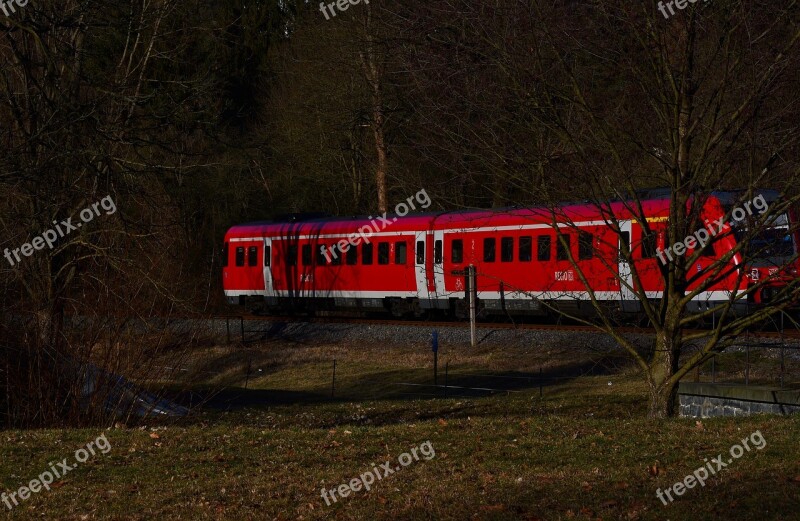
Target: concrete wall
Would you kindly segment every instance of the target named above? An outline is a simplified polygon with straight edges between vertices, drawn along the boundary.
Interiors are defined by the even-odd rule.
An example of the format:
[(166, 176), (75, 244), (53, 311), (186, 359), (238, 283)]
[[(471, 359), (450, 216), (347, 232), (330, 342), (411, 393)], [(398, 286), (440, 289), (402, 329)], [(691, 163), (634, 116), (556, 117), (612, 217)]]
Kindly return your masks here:
[(800, 412), (800, 390), (783, 390), (775, 388), (756, 387), (728, 384), (694, 383), (680, 383), (679, 390), (680, 415), (686, 417), (741, 416), (760, 413), (785, 415)]

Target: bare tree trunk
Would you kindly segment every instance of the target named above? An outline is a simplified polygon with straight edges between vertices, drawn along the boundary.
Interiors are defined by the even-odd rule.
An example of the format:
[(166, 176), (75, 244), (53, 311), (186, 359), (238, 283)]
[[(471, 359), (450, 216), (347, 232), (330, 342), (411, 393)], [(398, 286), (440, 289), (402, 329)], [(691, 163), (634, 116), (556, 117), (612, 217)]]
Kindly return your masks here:
[(678, 361), (683, 342), (680, 326), (680, 310), (673, 308), (668, 311), (663, 328), (659, 328), (655, 336), (654, 345), (654, 352), (651, 360), (648, 378), (649, 396), (649, 403), (648, 416), (652, 418), (662, 418), (674, 416), (678, 381), (674, 378), (678, 368)]
[(676, 411), (676, 402), (678, 386), (669, 379), (657, 385), (652, 380), (649, 392), (649, 400), (648, 417), (653, 418), (665, 418), (674, 416)]
[(372, 120), (371, 124), (374, 136), (376, 152), (376, 161), (375, 176), (378, 199), (378, 212), (388, 212), (388, 184), (387, 180), (388, 164), (388, 155), (385, 131), (385, 116), (383, 108), (384, 102), (382, 89), (383, 73), (383, 64), (379, 62), (379, 58), (376, 51), (377, 39), (373, 33), (371, 6), (365, 5), (364, 37), (365, 51), (360, 52), (361, 61), (365, 76), (371, 88), (372, 106)]
[(381, 104), (381, 97), (378, 91), (374, 96), (373, 130), (374, 134), (376, 151), (376, 171), (375, 173), (378, 196), (378, 212), (388, 212), (388, 194), (387, 181), (388, 159), (384, 130), (384, 118)]

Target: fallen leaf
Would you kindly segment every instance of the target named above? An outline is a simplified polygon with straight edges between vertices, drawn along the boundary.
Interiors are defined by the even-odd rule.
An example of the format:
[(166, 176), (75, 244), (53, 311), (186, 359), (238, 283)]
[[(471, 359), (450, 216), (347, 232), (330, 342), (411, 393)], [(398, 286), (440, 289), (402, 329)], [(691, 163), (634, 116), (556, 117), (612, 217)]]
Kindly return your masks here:
[(155, 439), (160, 439), (160, 436), (155, 432), (151, 432), (150, 434), (150, 438)]
[(439, 419), (438, 421), (439, 425), (443, 426), (447, 426), (448, 424), (448, 422), (447, 421), (443, 419)]
[(638, 519), (641, 517), (641, 513), (646, 509), (646, 505), (642, 503), (635, 503), (630, 505), (630, 509), (627, 514), (627, 519), (632, 520)]

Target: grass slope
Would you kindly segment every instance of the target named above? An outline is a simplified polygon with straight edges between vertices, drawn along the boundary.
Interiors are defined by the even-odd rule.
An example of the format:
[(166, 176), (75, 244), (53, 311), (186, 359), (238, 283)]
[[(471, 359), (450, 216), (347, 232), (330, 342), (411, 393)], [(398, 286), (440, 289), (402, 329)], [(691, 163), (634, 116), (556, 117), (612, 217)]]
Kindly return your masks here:
[[(677, 419), (659, 422), (644, 419), (643, 389), (636, 375), (616, 357), (564, 344), (510, 350), (487, 347), (476, 350), (443, 347), (440, 364), (449, 363), (448, 384), (500, 388), (511, 391), (442, 398), (424, 398), (442, 390), (395, 385), (399, 383), (431, 384), (431, 357), (424, 346), (269, 344), (242, 349), (211, 347), (199, 350), (185, 378), (196, 384), (237, 386), (217, 396), (215, 403), (238, 405), (228, 412), (209, 410), (180, 425), (106, 429), (112, 449), (107, 455), (98, 454), (59, 481), (52, 490), (40, 492), (5, 514), (9, 519), (281, 519), (478, 519), (482, 520), (593, 519), (717, 519), (736, 520), (797, 519), (800, 511), (800, 462), (797, 442), (800, 418), (758, 417), (703, 420)], [(100, 429), (54, 431), (9, 431), (1, 433), (0, 484), (5, 491), (15, 490), (101, 434)], [(758, 429), (767, 441), (765, 449), (749, 451), (701, 488), (690, 489), (666, 508), (656, 497), (655, 489), (668, 487), (719, 454), (727, 455), (729, 448)], [(319, 491), (334, 488), (388, 460), (396, 467), (397, 457), (429, 440), (436, 457), (416, 462), (328, 507)], [(332, 359), (337, 358), (337, 398), (330, 399)], [(546, 379), (541, 397), (537, 378), (540, 372)], [(253, 373), (243, 388), (248, 365)]]

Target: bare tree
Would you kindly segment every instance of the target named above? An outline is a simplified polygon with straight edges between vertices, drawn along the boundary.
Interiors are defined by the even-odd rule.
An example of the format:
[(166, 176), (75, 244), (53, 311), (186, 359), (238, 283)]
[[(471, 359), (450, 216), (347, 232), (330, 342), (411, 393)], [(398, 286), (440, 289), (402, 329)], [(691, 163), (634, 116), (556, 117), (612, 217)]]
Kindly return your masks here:
[[(568, 79), (567, 88), (550, 86), (551, 96), (566, 100), (578, 116), (569, 121), (560, 116), (549, 125), (574, 147), (575, 165), (583, 170), (582, 180), (596, 207), (619, 237), (623, 237), (622, 217), (609, 196), (622, 200), (623, 212), (642, 231), (637, 241), (620, 240), (620, 255), (630, 268), (630, 276), (616, 275), (621, 286), (635, 295), (656, 336), (653, 351), (646, 358), (615, 328), (604, 312), (578, 261), (570, 258), (602, 320), (600, 327), (613, 336), (629, 352), (644, 372), (650, 391), (650, 416), (672, 415), (678, 382), (690, 371), (733, 343), (741, 332), (796, 303), (800, 293), (795, 272), (796, 254), (775, 254), (765, 236), (780, 242), (797, 231), (785, 218), (798, 201), (796, 188), (784, 181), (797, 175), (796, 108), (784, 105), (787, 94), (796, 87), (798, 31), (794, 23), (798, 14), (796, 3), (768, 15), (741, 3), (735, 8), (689, 9), (680, 20), (665, 21), (641, 8), (615, 9), (601, 3), (599, 23), (617, 26), (626, 39), (590, 49), (568, 48), (580, 57), (568, 61), (566, 53), (559, 53), (559, 64)], [(662, 290), (654, 300), (643, 282), (655, 265), (642, 261), (645, 245), (655, 240), (663, 251), (700, 230), (709, 230), (718, 259), (711, 263), (700, 262), (707, 251), (700, 245), (682, 255), (661, 255), (655, 266), (663, 281)], [(610, 79), (613, 70), (626, 71), (624, 88), (642, 103), (629, 98), (630, 110), (590, 92), (592, 84), (578, 66), (590, 58), (582, 52), (604, 57), (601, 75)], [(646, 213), (640, 173), (650, 171), (659, 185), (668, 187), (669, 212), (665, 223)], [(741, 212), (764, 194), (757, 189), (776, 185), (785, 192), (757, 217), (743, 220)], [(734, 185), (745, 189), (737, 194), (720, 195), (725, 219), (712, 230), (707, 223), (709, 195)], [(757, 266), (760, 258), (774, 262), (773, 278), (752, 279), (750, 266)], [(711, 330), (690, 333), (685, 330), (700, 321), (715, 318)], [(544, 27), (543, 35), (555, 49), (563, 38)], [(732, 288), (724, 299), (706, 296), (718, 287)], [(746, 305), (756, 295), (768, 296), (760, 307)], [(697, 342), (700, 347), (688, 357), (686, 348)], [(597, 161), (597, 152), (608, 154), (608, 161)], [(634, 129), (629, 125), (637, 116), (643, 119)], [(774, 285), (779, 288), (775, 294), (763, 288)], [(631, 161), (633, 153), (642, 156), (642, 161)]]
[[(8, 254), (0, 274), (6, 287), (6, 313), (12, 317), (16, 353), (24, 363), (5, 376), (15, 382), (27, 379), (32, 387), (20, 387), (19, 400), (32, 395), (30, 415), (39, 423), (69, 419), (82, 406), (76, 394), (87, 378), (81, 364), (101, 363), (103, 370), (143, 368), (148, 364), (118, 364), (124, 350), (114, 333), (124, 326), (109, 325), (116, 313), (140, 318), (172, 311), (190, 301), (183, 262), (176, 263), (186, 248), (180, 232), (180, 210), (167, 193), (169, 182), (195, 170), (203, 162), (201, 138), (214, 102), (206, 96), (211, 87), (206, 77), (194, 70), (187, 59), (195, 42), (191, 31), (181, 33), (192, 6), (170, 0), (118, 3), (99, 0), (52, 5), (33, 2), (1, 22), (0, 55), (0, 137), (7, 151), (0, 160), (2, 246)], [(36, 238), (57, 229), (56, 237), (45, 248)], [(87, 319), (79, 329), (70, 321), (77, 317)], [(126, 362), (132, 360), (135, 346), (127, 346)], [(94, 349), (102, 337), (108, 349)], [(36, 252), (24, 247), (27, 242), (36, 246)]]
[[(793, 94), (798, 88), (798, 3), (766, 9), (743, 2), (729, 4), (696, 4), (666, 21), (657, 9), (644, 5), (616, 7), (602, 1), (583, 4), (510, 1), (501, 3), (452, 1), (436, 7), (442, 12), (428, 32), (438, 45), (419, 44), (433, 54), (409, 53), (433, 61), (439, 52), (448, 57), (455, 48), (490, 70), (477, 94), (453, 84), (449, 92), (459, 92), (458, 103), (452, 103), (438, 82), (447, 80), (438, 68), (408, 67), (424, 88), (419, 97), (427, 112), (439, 118), (431, 162), (447, 157), (468, 158), (493, 176), (480, 186), (496, 200), (509, 192), (520, 205), (547, 201), (546, 212), (566, 252), (568, 235), (576, 235), (575, 216), (557, 203), (567, 193), (571, 199), (585, 199), (615, 238), (594, 246), (603, 252), (605, 267), (601, 272), (584, 273), (585, 264), (570, 253), (568, 259), (597, 316), (591, 320), (564, 310), (552, 300), (553, 290), (534, 295), (558, 312), (594, 325), (613, 336), (638, 364), (648, 385), (651, 417), (673, 415), (677, 384), (687, 373), (736, 341), (742, 331), (793, 306), (799, 296), (795, 254), (774, 256), (766, 236), (780, 241), (794, 237), (795, 227), (783, 220), (796, 203), (798, 113)], [(668, 258), (642, 260), (643, 248), (666, 248), (706, 227), (708, 202), (721, 198), (726, 220), (711, 244), (719, 256), (715, 263), (703, 262), (703, 247)], [(634, 300), (654, 336), (654, 348), (643, 352), (621, 332), (615, 307), (598, 289), (597, 280), (614, 280), (621, 300)], [(741, 221), (732, 212), (762, 194), (760, 188), (777, 188), (782, 192), (759, 217)], [(669, 213), (653, 220), (649, 198), (668, 198)], [(773, 263), (772, 276), (753, 280), (750, 269), (766, 259)], [(699, 332), (689, 331), (698, 321), (713, 321), (713, 328)], [(721, 298), (709, 299), (708, 294), (723, 286), (734, 289)], [(656, 276), (661, 282), (657, 292), (645, 282)], [(534, 175), (543, 180), (536, 189), (527, 181)], [(768, 297), (763, 305), (752, 305), (762, 294)], [(654, 197), (653, 187), (667, 188)], [(553, 279), (553, 288), (565, 287)]]

